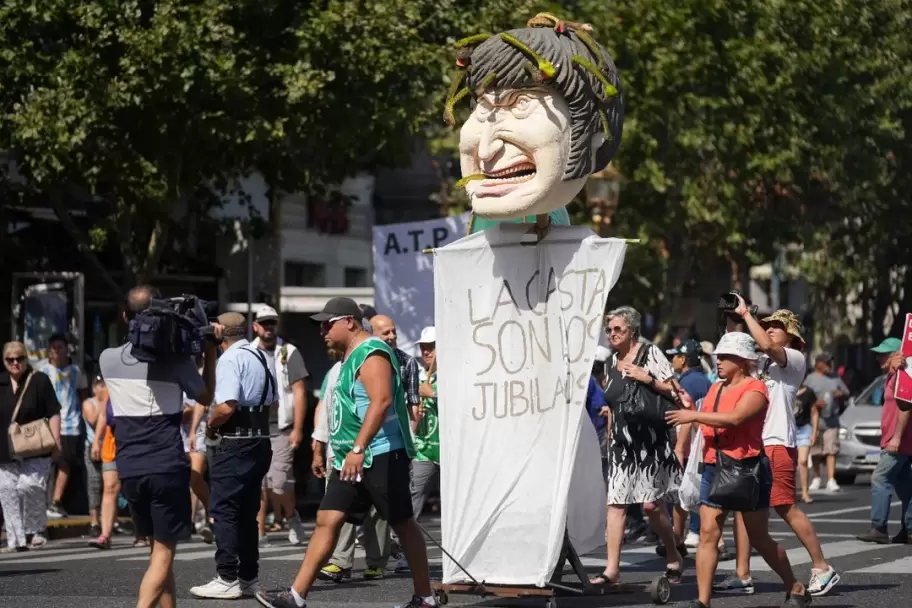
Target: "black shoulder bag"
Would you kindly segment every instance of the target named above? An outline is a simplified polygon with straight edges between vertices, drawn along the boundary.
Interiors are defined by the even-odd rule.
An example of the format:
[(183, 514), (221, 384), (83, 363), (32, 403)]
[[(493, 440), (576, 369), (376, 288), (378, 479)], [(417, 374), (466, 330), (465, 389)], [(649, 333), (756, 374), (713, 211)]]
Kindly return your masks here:
[[(680, 409), (680, 405), (674, 400), (657, 390), (652, 386), (630, 379), (627, 383), (620, 405), (626, 419), (660, 429), (670, 428), (664, 416), (668, 411)], [(640, 347), (640, 351), (632, 364), (645, 369), (648, 357), (649, 346), (644, 344)]]
[[(753, 458), (737, 459), (727, 455), (719, 448), (719, 436), (718, 429), (714, 427), (714, 445), (716, 456), (716, 465), (708, 499), (713, 503), (719, 505), (724, 511), (747, 512), (755, 511), (758, 507), (760, 492), (759, 472), (762, 454)], [(718, 410), (723, 386), (719, 385), (713, 408), (715, 414)]]

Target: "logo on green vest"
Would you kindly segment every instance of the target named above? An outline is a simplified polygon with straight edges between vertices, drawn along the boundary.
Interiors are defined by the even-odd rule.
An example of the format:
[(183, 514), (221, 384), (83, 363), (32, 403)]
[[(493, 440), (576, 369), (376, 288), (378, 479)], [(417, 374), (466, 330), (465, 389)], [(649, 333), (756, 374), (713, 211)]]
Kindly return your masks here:
[(342, 410), (343, 406), (338, 392), (334, 392), (331, 405), (330, 434), (335, 435), (341, 427), (343, 414)]
[(428, 436), (432, 435), (436, 432), (438, 425), (438, 417), (435, 415), (428, 415), (426, 414), (424, 418), (425, 423), (426, 427), (425, 434)]

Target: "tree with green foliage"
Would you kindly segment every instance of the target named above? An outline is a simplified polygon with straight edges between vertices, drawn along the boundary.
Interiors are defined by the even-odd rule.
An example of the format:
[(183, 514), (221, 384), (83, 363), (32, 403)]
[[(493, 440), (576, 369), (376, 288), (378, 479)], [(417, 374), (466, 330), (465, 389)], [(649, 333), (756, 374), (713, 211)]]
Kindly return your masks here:
[[(319, 192), (360, 171), (408, 163), (416, 134), (439, 115), (438, 102), (445, 95), (444, 72), (452, 63), (445, 47), (464, 29), (505, 18), (508, 2), (437, 0), (336, 1), (305, 3), (292, 1), (148, 0), (70, 2), (9, 0), (0, 6), (0, 146), (13, 162), (1, 175), (7, 199), (51, 207), (113, 292), (123, 288), (98, 261), (92, 250), (108, 241), (118, 244), (124, 261), (125, 284), (155, 275), (164, 250), (188, 238), (192, 216), (202, 217), (234, 188), (235, 179), (256, 170), (263, 174), (272, 192)], [(74, 218), (68, 205), (76, 192), (90, 201), (88, 226)]]

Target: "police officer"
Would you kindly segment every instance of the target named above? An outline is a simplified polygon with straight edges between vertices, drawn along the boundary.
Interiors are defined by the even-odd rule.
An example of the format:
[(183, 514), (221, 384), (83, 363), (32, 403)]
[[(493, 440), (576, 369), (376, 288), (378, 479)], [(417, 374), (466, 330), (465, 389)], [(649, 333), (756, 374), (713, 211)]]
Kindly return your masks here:
[(277, 396), (274, 364), (243, 337), (246, 333), (245, 319), (241, 314), (229, 312), (218, 316), (218, 324), (222, 326), (222, 354), (217, 363), (215, 395), (208, 422), (207, 443), (210, 447), (211, 512), (217, 547), (216, 556), (217, 575), (209, 583), (191, 588), (190, 592), (195, 597), (211, 599), (233, 599), (253, 595), (258, 588), (258, 543), (257, 518), (261, 485), (270, 465), (272, 454), (269, 432), (269, 408), (277, 404)]

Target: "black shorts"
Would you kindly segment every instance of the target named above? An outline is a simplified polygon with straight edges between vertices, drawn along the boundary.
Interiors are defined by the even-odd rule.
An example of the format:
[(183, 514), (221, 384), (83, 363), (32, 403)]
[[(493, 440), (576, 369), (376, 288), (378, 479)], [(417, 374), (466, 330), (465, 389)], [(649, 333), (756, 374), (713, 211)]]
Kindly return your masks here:
[(60, 459), (64, 466), (69, 469), (81, 467), (84, 460), (85, 440), (85, 435), (61, 435), (60, 439), (61, 443), (61, 450)]
[(130, 505), (136, 536), (145, 536), (164, 543), (173, 543), (190, 539), (191, 535), (191, 512), (190, 475), (189, 467), (183, 471), (128, 478), (121, 481), (121, 490)]
[(364, 469), (362, 481), (354, 484), (340, 480), (338, 470), (332, 470), (320, 509), (343, 512), (350, 523), (361, 524), (373, 505), (376, 508), (378, 515), (394, 527), (413, 517), (410, 482), (410, 460), (404, 449), (388, 453), (374, 456), (372, 466)]

